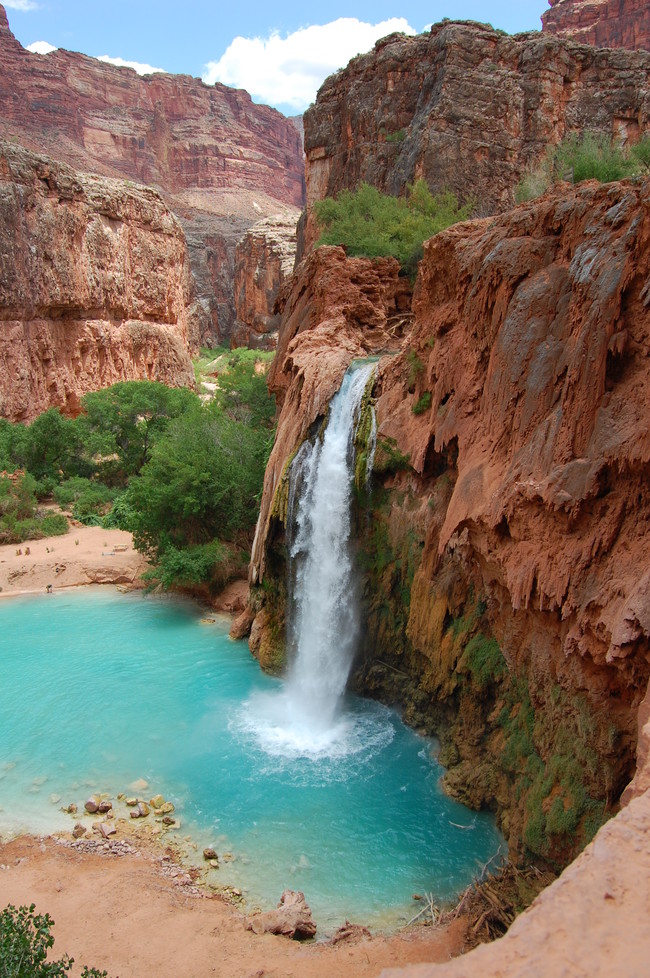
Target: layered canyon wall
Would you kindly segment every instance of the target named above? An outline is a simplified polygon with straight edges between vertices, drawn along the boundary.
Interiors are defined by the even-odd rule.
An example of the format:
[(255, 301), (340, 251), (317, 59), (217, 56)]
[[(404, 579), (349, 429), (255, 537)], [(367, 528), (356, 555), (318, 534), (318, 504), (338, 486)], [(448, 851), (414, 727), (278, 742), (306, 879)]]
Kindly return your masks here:
[(650, 50), (650, 7), (646, 0), (549, 0), (551, 9), (542, 14), (543, 30), (554, 35), (599, 47)]
[(276, 298), (281, 287), (293, 272), (296, 254), (297, 216), (293, 210), (257, 222), (242, 238), (235, 249), (234, 286), (234, 295), (236, 318), (231, 337), (238, 346), (247, 346), (252, 348), (275, 349), (280, 316), (274, 309)]
[(29, 421), (53, 405), (68, 413), (77, 413), (84, 393), (127, 379), (152, 379), (174, 386), (194, 386), (194, 375), (188, 349), (198, 343), (198, 317), (184, 233), (156, 190), (81, 172), (13, 144), (0, 143), (0, 417), (13, 421)]
[(160, 73), (142, 77), (131, 69), (117, 67), (80, 54), (59, 50), (43, 56), (27, 52), (11, 34), (4, 9), (0, 4), (0, 135), (82, 170), (157, 187), (186, 232), (198, 299), (203, 310), (200, 339), (207, 344), (228, 339), (236, 317), (232, 285), (235, 245), (247, 229), (262, 218), (294, 207), (296, 218), (303, 203), (303, 154), (300, 134), (289, 120), (270, 107), (253, 104), (248, 93), (221, 85), (207, 86), (197, 79)]
[(410, 181), (423, 177), (434, 192), (450, 188), (461, 200), (474, 199), (478, 215), (502, 211), (513, 205), (515, 187), (527, 170), (542, 161), (548, 146), (558, 143), (567, 132), (586, 129), (633, 142), (650, 129), (650, 55), (644, 52), (600, 50), (539, 32), (510, 37), (480, 24), (445, 22), (432, 26), (430, 33), (412, 37), (393, 35), (377, 43), (373, 52), (353, 59), (345, 69), (325, 80), (316, 103), (305, 114), (306, 183), (308, 216), (305, 247), (310, 248), (318, 235), (311, 213), (313, 202), (365, 181), (388, 193), (399, 194)]
[(650, 182), (560, 187), (542, 199), (498, 217), (457, 225), (426, 244), (410, 320), (408, 286), (392, 260), (346, 259), (341, 249), (318, 249), (285, 288), (279, 348), (270, 381), (281, 408), (278, 435), (268, 468), (251, 572), (255, 618), (251, 645), (263, 663), (275, 669), (282, 660), (286, 571), (285, 530), (289, 462), (302, 440), (318, 426), (348, 364), (356, 357), (382, 353), (373, 392), (379, 429), (372, 490), (358, 489), (355, 510), (358, 566), (363, 580), (363, 642), (355, 677), (357, 689), (405, 705), (408, 721), (441, 737), (447, 789), (466, 803), (496, 809), (514, 857), (563, 865), (615, 808), (634, 771), (637, 713), (650, 676), (650, 569), (647, 562), (650, 456), (647, 391), (650, 359)]

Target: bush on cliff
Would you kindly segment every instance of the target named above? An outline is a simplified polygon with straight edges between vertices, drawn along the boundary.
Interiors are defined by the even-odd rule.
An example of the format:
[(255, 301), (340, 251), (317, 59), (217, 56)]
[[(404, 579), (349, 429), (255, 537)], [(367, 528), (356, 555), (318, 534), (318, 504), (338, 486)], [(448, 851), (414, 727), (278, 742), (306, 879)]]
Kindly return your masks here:
[(605, 182), (620, 180), (640, 172), (643, 167), (650, 168), (650, 137), (645, 137), (638, 143), (628, 149), (624, 148), (605, 136), (589, 132), (568, 134), (556, 147), (548, 149), (545, 159), (525, 176), (515, 190), (515, 198), (518, 203), (540, 196), (556, 181), (561, 180), (576, 184), (589, 179)]
[(470, 202), (461, 207), (455, 195), (447, 191), (433, 195), (423, 179), (407, 188), (407, 196), (399, 198), (384, 194), (368, 184), (362, 182), (356, 191), (344, 190), (336, 197), (317, 201), (314, 206), (317, 220), (323, 231), (316, 245), (343, 245), (350, 255), (370, 257), (395, 256), (407, 273), (414, 274), (420, 258), (424, 241), (450, 225), (469, 217), (474, 205)]

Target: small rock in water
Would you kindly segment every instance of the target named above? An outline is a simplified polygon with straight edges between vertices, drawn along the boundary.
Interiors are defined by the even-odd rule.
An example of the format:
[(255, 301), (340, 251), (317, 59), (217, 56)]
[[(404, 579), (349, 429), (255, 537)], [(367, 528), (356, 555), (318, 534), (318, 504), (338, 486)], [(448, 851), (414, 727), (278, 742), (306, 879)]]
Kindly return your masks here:
[(216, 858), (208, 860), (209, 864), (212, 868), (218, 869), (219, 867), (219, 862), (217, 858)]
[(150, 799), (149, 803), (152, 808), (156, 809), (160, 809), (165, 803), (164, 795), (158, 794)]
[(126, 798), (125, 804), (130, 807), (134, 807), (138, 805), (138, 798), (136, 797), (128, 797), (130, 798)]
[(102, 800), (98, 807), (98, 812), (104, 814), (109, 813), (112, 809), (112, 802), (108, 800)]
[(150, 813), (150, 809), (148, 805), (144, 802), (140, 801), (137, 806), (137, 810), (139, 813), (140, 817), (147, 817)]
[(62, 810), (66, 813), (73, 815), (77, 813), (79, 807), (74, 803), (70, 803), (67, 807)]
[(136, 791), (145, 791), (149, 787), (148, 782), (144, 779), (140, 778), (131, 783), (130, 786), (131, 790)]
[(57, 804), (61, 801), (61, 796), (56, 794), (51, 794), (50, 797), (50, 802), (53, 804)]
[(78, 839), (85, 835), (86, 829), (81, 823), (77, 823), (72, 830), (72, 834), (75, 839)]
[(175, 811), (175, 807), (173, 803), (169, 802), (165, 802), (160, 806), (160, 809), (163, 814), (170, 814)]
[(100, 804), (101, 800), (95, 795), (91, 795), (86, 801), (84, 807), (86, 811), (91, 814), (95, 814), (99, 809)]
[(177, 826), (176, 825), (176, 820), (170, 816), (165, 815), (167, 816), (163, 816), (162, 821), (164, 825), (168, 826), (172, 826), (179, 827)]
[(214, 848), (208, 847), (203, 850), (203, 858), (206, 860), (218, 859), (218, 854)]

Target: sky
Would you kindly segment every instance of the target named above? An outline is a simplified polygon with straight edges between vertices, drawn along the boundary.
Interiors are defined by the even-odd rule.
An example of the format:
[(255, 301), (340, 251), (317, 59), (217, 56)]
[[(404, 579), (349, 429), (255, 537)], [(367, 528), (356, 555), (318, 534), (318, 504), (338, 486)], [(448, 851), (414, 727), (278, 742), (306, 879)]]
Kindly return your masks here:
[(200, 77), (208, 84), (218, 81), (249, 91), (254, 101), (269, 104), (288, 115), (301, 113), (315, 100), (317, 89), (325, 78), (357, 54), (370, 50), (376, 39), (394, 31), (417, 34), (443, 18), (477, 20), (510, 33), (541, 29), (540, 16), (548, 6), (547, 0), (427, 0), (330, 0), (321, 7), (293, 0), (271, 2), (232, 0), (115, 0), (99, 3), (88, 0), (0, 0), (5, 6), (11, 30), (22, 45), (40, 53), (59, 47), (133, 66), (142, 73), (154, 69)]

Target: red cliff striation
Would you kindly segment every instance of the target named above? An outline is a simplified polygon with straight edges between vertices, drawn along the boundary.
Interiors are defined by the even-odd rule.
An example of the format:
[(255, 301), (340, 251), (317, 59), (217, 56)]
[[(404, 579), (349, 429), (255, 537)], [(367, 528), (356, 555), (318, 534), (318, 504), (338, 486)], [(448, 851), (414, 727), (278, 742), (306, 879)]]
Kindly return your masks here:
[(0, 417), (27, 422), (52, 405), (74, 414), (84, 393), (127, 379), (156, 379), (173, 386), (194, 385), (189, 345), (198, 341), (192, 286), (183, 231), (156, 191), (103, 177), (78, 173), (69, 167), (10, 144), (0, 143)]
[[(597, 50), (539, 32), (510, 37), (481, 24), (446, 22), (432, 26), (430, 33), (412, 37), (393, 35), (377, 43), (372, 53), (354, 58), (345, 69), (325, 80), (315, 105), (305, 114), (306, 187), (308, 213), (315, 201), (365, 181), (388, 193), (399, 194), (408, 183), (422, 176), (433, 190), (451, 189), (462, 201), (473, 197), (480, 215), (501, 211), (513, 205), (515, 188), (527, 169), (539, 163), (549, 145), (558, 143), (567, 132), (586, 129), (633, 140), (650, 128), (650, 57), (649, 53)], [(314, 243), (316, 232), (310, 217), (306, 238), (307, 248)]]
[(597, 47), (618, 48), (650, 51), (650, 7), (646, 0), (549, 0), (551, 9), (542, 14), (543, 30), (554, 35)]
[(234, 319), (232, 280), (235, 245), (245, 230), (262, 217), (274, 214), (284, 205), (303, 206), (303, 158), (300, 134), (289, 120), (270, 107), (253, 104), (248, 93), (221, 85), (207, 86), (197, 79), (160, 73), (142, 77), (131, 69), (116, 67), (64, 49), (42, 56), (25, 51), (10, 32), (4, 8), (0, 4), (0, 137), (17, 139), (27, 147), (84, 170), (157, 187), (186, 230), (192, 267), (206, 315), (203, 329), (205, 342), (227, 335)]
[[(647, 552), (650, 452), (647, 388), (650, 383), (650, 182), (557, 187), (543, 198), (496, 218), (465, 223), (442, 232), (427, 243), (413, 299), (414, 320), (397, 356), (381, 358), (374, 390), (378, 428), (373, 492), (359, 497), (357, 515), (365, 624), (358, 688), (406, 704), (408, 720), (441, 735), (448, 790), (464, 801), (497, 809), (514, 857), (562, 865), (584, 844), (615, 805), (634, 771), (637, 714), (650, 677), (650, 569)], [(287, 462), (325, 408), (351, 358), (390, 347), (385, 338), (406, 300), (394, 267), (361, 259), (345, 260), (340, 249), (318, 249), (299, 269), (285, 295), (279, 346), (271, 380), (281, 405), (278, 435), (268, 468), (251, 572), (257, 613), (252, 645), (262, 660), (274, 662), (283, 622), (283, 521), (286, 517)]]
[(278, 291), (293, 271), (296, 252), (296, 232), (300, 212), (292, 209), (258, 222), (246, 233), (237, 245), (235, 252), (234, 293), (236, 320), (231, 336), (236, 344), (255, 348), (274, 349), (277, 342), (277, 332), (280, 316), (273, 311)]

